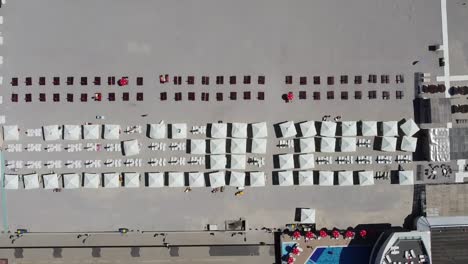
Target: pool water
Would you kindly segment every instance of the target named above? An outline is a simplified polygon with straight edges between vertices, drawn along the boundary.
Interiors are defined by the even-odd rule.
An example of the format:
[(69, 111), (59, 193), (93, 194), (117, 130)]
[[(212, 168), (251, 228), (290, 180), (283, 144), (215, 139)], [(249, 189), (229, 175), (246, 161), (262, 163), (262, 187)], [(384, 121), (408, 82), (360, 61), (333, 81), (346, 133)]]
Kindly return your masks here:
[(296, 244), (295, 242), (284, 242), (286, 243), (282, 243), (281, 250), (281, 259), (285, 261), (289, 257), (289, 253), (291, 252), (293, 248)]
[(316, 248), (306, 264), (368, 264), (371, 252), (371, 248), (369, 247), (349, 246), (351, 247), (320, 247)]

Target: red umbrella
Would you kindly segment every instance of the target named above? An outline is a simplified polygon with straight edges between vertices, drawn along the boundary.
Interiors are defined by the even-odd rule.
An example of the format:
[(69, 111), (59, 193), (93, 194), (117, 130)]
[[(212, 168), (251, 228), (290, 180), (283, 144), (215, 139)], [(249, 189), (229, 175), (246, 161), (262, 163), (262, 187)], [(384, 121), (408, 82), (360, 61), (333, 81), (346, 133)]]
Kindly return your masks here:
[(367, 231), (365, 230), (361, 230), (360, 232), (360, 236), (363, 238), (365, 238), (367, 235)]
[(289, 263), (287, 264), (291, 264), (294, 263), (295, 259), (293, 257), (289, 257), (287, 262)]
[(323, 237), (327, 237), (327, 232), (324, 230), (320, 230), (319, 235), (321, 236), (319, 237), (325, 238)]
[(340, 236), (340, 235), (339, 231), (335, 229), (334, 231), (333, 229), (332, 236), (335, 238), (339, 238)]
[(297, 239), (298, 239), (302, 236), (301, 235), (299, 231), (295, 231), (293, 234), (293, 237)]
[(292, 92), (288, 92), (287, 97), (288, 101), (290, 101), (294, 99), (294, 94)]
[(353, 238), (355, 234), (353, 231), (349, 230), (348, 229), (345, 233), (345, 237), (348, 238)]
[(296, 247), (292, 249), (292, 253), (295, 255), (299, 255), (300, 254), (300, 250)]
[(305, 235), (307, 239), (311, 239), (314, 238), (314, 234), (312, 232), (308, 231), (307, 231)]

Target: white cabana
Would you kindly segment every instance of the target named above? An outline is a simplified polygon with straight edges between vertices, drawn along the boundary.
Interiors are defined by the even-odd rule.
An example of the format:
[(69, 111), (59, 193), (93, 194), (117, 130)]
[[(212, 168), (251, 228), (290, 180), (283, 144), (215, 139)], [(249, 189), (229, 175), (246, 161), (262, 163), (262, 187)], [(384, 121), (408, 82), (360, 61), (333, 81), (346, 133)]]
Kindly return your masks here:
[(412, 136), (420, 130), (420, 129), (416, 123), (415, 123), (413, 119), (408, 119), (403, 124), (402, 123), (400, 127), (404, 134), (408, 136)]
[(232, 123), (231, 136), (234, 138), (247, 138), (248, 136), (247, 124), (245, 123)]
[(188, 174), (189, 182), (189, 186), (192, 187), (204, 187), (206, 186), (205, 181), (204, 173), (200, 172), (189, 172)]
[(398, 136), (398, 125), (397, 121), (385, 121), (387, 122), (382, 122), (382, 135), (390, 137), (391, 136)]
[(119, 177), (121, 176), (117, 173), (113, 172), (114, 173), (105, 173), (103, 174), (104, 182), (104, 187), (107, 188), (117, 188), (121, 186)]
[(414, 185), (414, 175), (413, 171), (400, 171), (398, 172), (399, 178), (399, 184), (402, 185)]
[(312, 137), (316, 135), (317, 134), (315, 125), (315, 121), (304, 121), (306, 122), (299, 123), (299, 126), (302, 138), (303, 137)]
[(279, 168), (282, 169), (293, 169), (294, 167), (294, 161), (293, 154), (279, 154), (278, 156), (277, 154), (279, 164)]
[(254, 123), (250, 125), (252, 130), (252, 137), (255, 138), (264, 138), (268, 136), (268, 131), (266, 122), (261, 122), (257, 123)]
[(155, 188), (164, 187), (164, 173), (160, 172), (148, 172), (147, 175), (148, 183), (147, 181), (147, 186), (150, 187)]
[(225, 177), (225, 173), (220, 171), (216, 172), (213, 172), (209, 174), (210, 186), (212, 188), (218, 188), (226, 185)]
[(99, 125), (95, 124), (91, 125), (83, 125), (83, 135), (82, 133), (83, 139), (90, 140), (95, 140), (99, 139), (100, 132)]
[(227, 136), (227, 124), (225, 123), (211, 123), (210, 137), (213, 138), (226, 138)]
[(300, 186), (310, 186), (314, 184), (313, 173), (313, 171), (299, 171), (298, 174), (298, 181)]
[(160, 124), (150, 124), (149, 127), (149, 137), (153, 139), (162, 139), (166, 138), (167, 131), (167, 127), (166, 124), (162, 123), (158, 123)]
[(381, 149), (382, 151), (391, 152), (395, 152), (396, 150), (397, 142), (397, 138), (393, 137), (382, 137), (381, 144)]
[(232, 154), (234, 155), (230, 155), (230, 169), (244, 170), (246, 166), (246, 155), (237, 155)]
[(266, 177), (264, 172), (251, 172), (249, 173), (250, 179), (250, 187), (261, 187), (266, 185)]
[(251, 142), (251, 153), (258, 154), (265, 154), (267, 149), (267, 139), (261, 138), (253, 138)]
[(305, 208), (301, 208), (300, 218), (300, 222), (304, 224), (314, 224), (315, 222), (315, 210), (313, 209)]
[(245, 139), (235, 138), (230, 140), (230, 153), (239, 154), (244, 154), (246, 153), (247, 145), (247, 140)]
[(69, 174), (64, 174), (62, 175), (63, 181), (63, 185), (65, 189), (76, 189), (80, 187), (80, 179), (78, 174), (76, 173), (67, 173)]
[(84, 173), (84, 179), (83, 184), (84, 188), (98, 188), (100, 184), (100, 178), (98, 174), (94, 173)]
[(59, 140), (61, 136), (60, 131), (60, 127), (57, 125), (50, 125), (46, 126), (43, 126), (43, 134), (44, 140), (48, 141)]
[(206, 141), (203, 139), (190, 139), (190, 154), (205, 154), (206, 152)]
[(222, 154), (226, 153), (226, 139), (211, 139), (210, 142), (210, 153), (213, 154)]
[(356, 121), (343, 121), (342, 123), (341, 121), (342, 135), (342, 136), (349, 137), (353, 137), (357, 136), (357, 128)]
[(7, 125), (3, 126), (3, 137), (4, 141), (15, 141), (19, 140), (19, 129), (17, 125)]
[(132, 140), (128, 140), (123, 142), (123, 154), (126, 156), (131, 156), (138, 155), (140, 152), (140, 146), (138, 142), (138, 140), (134, 139)]
[(46, 174), (42, 175), (43, 182), (44, 188), (45, 189), (55, 189), (59, 188), (59, 185), (58, 178), (57, 174), (53, 173), (51, 174)]
[(4, 189), (8, 189), (12, 190), (20, 188), (19, 187), (19, 176), (14, 174), (5, 174), (4, 176), (4, 180), (3, 185)]
[(333, 171), (319, 171), (319, 185), (322, 186), (333, 186), (334, 182), (334, 175)]
[(410, 152), (414, 152), (416, 151), (417, 143), (417, 138), (408, 136), (404, 136), (402, 137), (401, 146), (401, 150), (404, 151)]
[(359, 181), (359, 185), (363, 186), (374, 185), (374, 172), (372, 171), (359, 171), (358, 174)]
[(314, 168), (315, 164), (314, 159), (314, 155), (312, 154), (300, 154), (298, 155), (299, 167), (301, 169), (309, 169)]
[(227, 164), (227, 159), (225, 155), (210, 155), (210, 169), (217, 170), (221, 169), (225, 169)]
[(245, 179), (246, 177), (245, 172), (243, 172), (231, 171), (230, 173), (229, 186), (238, 187), (244, 187), (245, 185)]
[(79, 140), (81, 137), (81, 127), (78, 125), (64, 125), (63, 128), (63, 139), (66, 140)]
[(321, 124), (320, 130), (320, 134), (321, 136), (330, 137), (335, 137), (336, 133), (336, 131), (337, 123), (328, 121), (322, 121)]
[(280, 186), (290, 186), (294, 185), (293, 174), (293, 172), (291, 171), (279, 171), (277, 175), (278, 175), (278, 182)]
[(343, 186), (349, 186), (353, 185), (353, 172), (351, 171), (339, 171), (338, 174), (338, 185)]
[(281, 133), (281, 137), (286, 138), (291, 137), (295, 137), (297, 134), (297, 132), (293, 121), (288, 121), (286, 122), (280, 123), (279, 126)]
[(336, 138), (322, 137), (320, 143), (320, 152), (335, 152), (336, 140)]
[(315, 140), (312, 136), (311, 138), (302, 138), (298, 140), (299, 142), (299, 146), (300, 152), (305, 153), (315, 152), (316, 151), (315, 146)]
[(34, 174), (23, 175), (24, 188), (27, 189), (38, 189), (39, 187), (39, 181), (38, 174), (36, 173), (32, 173)]
[(169, 172), (168, 175), (168, 186), (171, 187), (185, 187), (185, 182), (184, 173), (182, 172)]
[(340, 151), (343, 152), (355, 152), (357, 148), (357, 142), (355, 137), (342, 137), (341, 140)]
[(120, 125), (110, 124), (105, 124), (107, 125), (103, 125), (104, 129), (103, 137), (104, 139), (113, 140), (118, 140), (120, 136), (120, 133), (121, 129)]
[(361, 121), (361, 130), (362, 136), (376, 136), (378, 135), (377, 122), (375, 121)]
[(174, 139), (183, 139), (187, 137), (187, 124), (185, 123), (178, 123), (174, 124), (171, 124), (171, 138)]
[(124, 181), (124, 186), (128, 188), (136, 188), (140, 186), (140, 175), (139, 173), (131, 172), (126, 172), (128, 173), (123, 173)]

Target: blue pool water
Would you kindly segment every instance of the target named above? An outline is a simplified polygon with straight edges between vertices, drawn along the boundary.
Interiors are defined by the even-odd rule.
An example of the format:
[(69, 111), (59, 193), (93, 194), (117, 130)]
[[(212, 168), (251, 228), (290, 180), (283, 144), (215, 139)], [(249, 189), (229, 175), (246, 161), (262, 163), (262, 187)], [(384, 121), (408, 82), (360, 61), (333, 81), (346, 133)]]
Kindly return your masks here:
[(282, 244), (281, 252), (282, 260), (287, 260), (288, 256), (289, 258), (289, 253), (291, 252), (293, 248), (296, 243), (294, 242), (286, 242)]
[(349, 247), (322, 247), (316, 248), (311, 256), (307, 262), (307, 264), (365, 264), (369, 263), (369, 259), (371, 252), (371, 247), (365, 247), (351, 246)]

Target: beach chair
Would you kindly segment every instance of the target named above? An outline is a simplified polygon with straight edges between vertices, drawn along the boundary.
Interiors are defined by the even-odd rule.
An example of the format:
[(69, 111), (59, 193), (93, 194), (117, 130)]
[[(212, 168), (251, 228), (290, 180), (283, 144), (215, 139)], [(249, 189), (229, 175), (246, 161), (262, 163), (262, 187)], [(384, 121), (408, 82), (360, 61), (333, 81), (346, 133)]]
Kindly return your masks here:
[(25, 101), (27, 102), (31, 102), (32, 100), (32, 95), (29, 93), (25, 95)]
[(137, 86), (142, 86), (143, 84), (143, 77), (137, 77), (136, 82)]
[(30, 77), (26, 77), (25, 82), (26, 85), (28, 86), (32, 85), (32, 78)]
[(80, 97), (80, 101), (83, 102), (87, 102), (87, 97), (88, 97), (86, 93), (82, 93)]
[(176, 94), (175, 92), (175, 101), (181, 101), (182, 99), (182, 93), (181, 92), (177, 92)]
[(56, 93), (54, 93), (53, 96), (53, 101), (55, 102), (59, 102), (60, 100), (60, 94)]
[(39, 96), (39, 101), (42, 102), (46, 102), (46, 94), (44, 93), (40, 93)]
[(353, 97), (357, 100), (361, 100), (362, 98), (362, 91), (355, 91), (355, 96)]
[(217, 85), (221, 85), (224, 84), (224, 76), (217, 76), (216, 79), (216, 83)]
[(327, 84), (330, 85), (334, 85), (334, 77), (332, 76), (328, 76), (327, 79)]
[(389, 100), (390, 98), (390, 93), (387, 91), (383, 91), (382, 94), (382, 98), (385, 100)]
[(265, 93), (263, 91), (259, 91), (261, 92), (258, 92), (258, 98), (257, 96), (258, 100), (264, 100), (265, 96)]
[(113, 101), (115, 101), (115, 93), (111, 92), (113, 93), (109, 93), (108, 96), (108, 100), (112, 102)]
[(251, 82), (251, 76), (249, 75), (245, 76), (244, 75), (243, 83), (246, 84), (250, 84)]
[(396, 92), (396, 99), (402, 99), (404, 95), (403, 92), (404, 91), (399, 91), (401, 90), (397, 91)]
[(346, 75), (341, 75), (340, 78), (340, 83), (343, 84), (347, 84), (348, 82), (348, 76)]
[(356, 77), (355, 75), (354, 82), (356, 84), (362, 84), (362, 76), (361, 75), (357, 75)]
[(195, 99), (195, 93), (193, 92), (189, 92), (188, 95), (188, 100), (190, 101), (194, 101)]
[(342, 91), (341, 94), (341, 100), (348, 100), (348, 92), (346, 91)]
[(293, 80), (292, 76), (289, 75), (285, 77), (285, 83), (288, 84), (292, 84)]
[(67, 85), (73, 85), (74, 81), (74, 77), (69, 76), (68, 78), (67, 76), (67, 82), (66, 80)]
[(39, 85), (43, 86), (44, 84), (45, 86), (46, 81), (45, 77), (40, 77), (39, 80)]
[(94, 82), (92, 82), (96, 85), (101, 85), (101, 77), (94, 77)]
[(87, 84), (87, 77), (81, 77), (80, 82), (81, 85), (86, 86)]
[(18, 102), (18, 94), (14, 93), (13, 92), (11, 99), (12, 102)]
[(73, 102), (74, 101), (74, 97), (73, 94), (69, 93), (67, 95), (67, 101), (69, 102)]
[(12, 86), (18, 86), (18, 78), (17, 77), (13, 77), (11, 83)]
[(231, 85), (235, 85), (236, 83), (236, 76), (230, 76), (230, 80), (229, 81)]
[(243, 94), (244, 101), (245, 100), (250, 100), (251, 98), (251, 92), (249, 91), (245, 91)]
[(374, 90), (370, 91), (369, 90), (368, 95), (369, 99), (376, 99), (377, 97), (377, 92)]
[(265, 76), (261, 76), (263, 75), (259, 76), (258, 77), (258, 84), (263, 85), (265, 84)]
[(320, 100), (320, 92), (313, 92), (313, 99), (316, 100)]
[(305, 76), (301, 76), (300, 79), (299, 83), (301, 84), (299, 85), (307, 85), (307, 77)]
[(129, 101), (129, 93), (128, 92), (124, 92), (123, 95), (123, 101)]
[(334, 91), (328, 91), (327, 94), (327, 99), (330, 100), (334, 99)]
[(209, 85), (209, 77), (207, 76), (202, 76), (202, 85)]
[(136, 95), (136, 100), (139, 101), (143, 101), (143, 96), (144, 96), (143, 92), (138, 92)]
[(160, 100), (162, 101), (166, 101), (167, 99), (167, 92), (161, 92), (160, 95)]
[(299, 94), (299, 99), (303, 100), (308, 98), (307, 97), (306, 91), (300, 91)]
[(60, 85), (60, 77), (53, 77), (53, 85), (57, 86)]
[(187, 83), (190, 85), (194, 85), (195, 81), (195, 77), (193, 76), (188, 76), (187, 79)]
[(216, 94), (216, 100), (219, 101), (223, 101), (223, 93), (219, 92), (217, 93)]
[(230, 92), (230, 96), (229, 96), (231, 100), (237, 100), (237, 92)]

